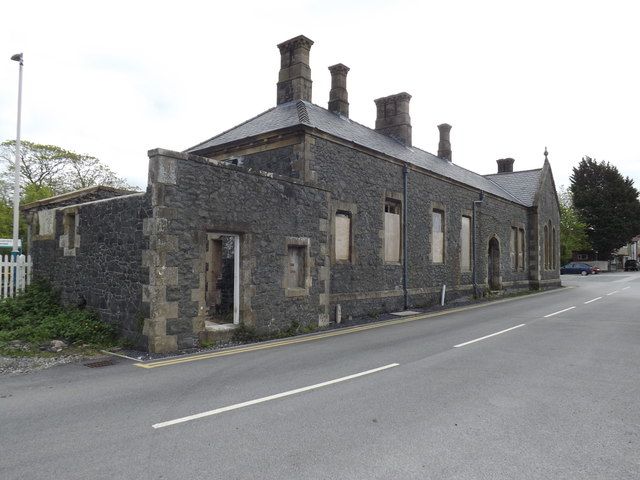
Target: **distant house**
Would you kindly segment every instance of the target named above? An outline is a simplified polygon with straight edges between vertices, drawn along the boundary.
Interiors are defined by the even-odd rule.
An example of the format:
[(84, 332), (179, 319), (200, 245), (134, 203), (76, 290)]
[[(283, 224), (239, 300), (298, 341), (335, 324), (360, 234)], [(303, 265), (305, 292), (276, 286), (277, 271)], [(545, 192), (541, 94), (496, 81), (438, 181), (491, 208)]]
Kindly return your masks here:
[(617, 250), (614, 254), (614, 260), (618, 268), (623, 268), (626, 261), (631, 259), (636, 260), (640, 260), (640, 250), (638, 247), (640, 240), (640, 235), (638, 235), (629, 242), (624, 246)]
[(498, 159), (498, 173), (482, 176), (453, 163), (448, 124), (441, 124), (437, 156), (413, 145), (408, 93), (401, 93), (377, 99), (375, 129), (350, 120), (346, 79), (349, 69), (340, 63), (329, 67), (332, 83), (328, 108), (313, 104), (309, 57), (312, 41), (301, 35), (279, 45), (281, 57), (276, 106), (183, 152), (158, 149), (149, 151), (149, 183), (146, 193), (123, 194), (114, 198), (52, 202), (25, 206), (31, 225), (31, 246), (36, 274), (49, 279), (62, 290), (65, 300), (86, 303), (138, 344), (156, 353), (194, 346), (212, 328), (243, 324), (263, 332), (283, 330), (293, 323), (320, 327), (343, 317), (393, 311), (438, 303), (445, 284), (448, 301), (501, 290), (541, 289), (559, 286), (559, 204), (549, 161), (545, 158), (541, 169), (513, 172), (513, 159)]
[(631, 259), (640, 260), (640, 248), (639, 250), (640, 234), (625, 245), (614, 252), (610, 258), (605, 258), (595, 250), (572, 251), (572, 261), (580, 261), (598, 265), (604, 271), (615, 270), (623, 268), (625, 261)]

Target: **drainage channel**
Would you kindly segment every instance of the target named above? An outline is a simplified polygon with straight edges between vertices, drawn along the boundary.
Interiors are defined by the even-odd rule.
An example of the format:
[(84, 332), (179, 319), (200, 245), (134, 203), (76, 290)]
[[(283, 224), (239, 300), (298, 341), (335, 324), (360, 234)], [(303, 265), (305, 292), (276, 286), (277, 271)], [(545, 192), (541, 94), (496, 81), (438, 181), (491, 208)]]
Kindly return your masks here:
[(112, 359), (101, 359), (103, 360), (92, 361), (94, 362), (84, 363), (83, 365), (90, 368), (101, 368), (114, 365), (117, 363)]

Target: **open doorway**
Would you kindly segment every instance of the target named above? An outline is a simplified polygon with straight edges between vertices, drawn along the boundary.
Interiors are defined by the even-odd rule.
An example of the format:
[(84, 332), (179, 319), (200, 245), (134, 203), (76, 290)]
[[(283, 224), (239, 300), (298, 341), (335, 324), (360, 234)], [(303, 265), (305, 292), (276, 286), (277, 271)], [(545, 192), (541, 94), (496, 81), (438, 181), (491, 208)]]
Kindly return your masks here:
[(501, 289), (500, 272), (500, 248), (499, 243), (496, 237), (492, 237), (489, 242), (488, 255), (488, 278), (489, 290), (496, 291)]
[(217, 324), (239, 324), (239, 275), (240, 244), (238, 235), (222, 233), (209, 233), (207, 240), (206, 283), (206, 301), (209, 320)]

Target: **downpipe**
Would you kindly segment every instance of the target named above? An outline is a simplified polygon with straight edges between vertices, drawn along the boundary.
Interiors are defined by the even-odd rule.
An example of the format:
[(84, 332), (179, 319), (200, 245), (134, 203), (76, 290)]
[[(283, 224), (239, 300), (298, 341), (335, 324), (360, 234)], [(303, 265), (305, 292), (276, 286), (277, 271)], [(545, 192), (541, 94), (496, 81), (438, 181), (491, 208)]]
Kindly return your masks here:
[(484, 192), (480, 190), (479, 200), (474, 200), (472, 204), (472, 274), (472, 280), (473, 286), (474, 298), (478, 298), (479, 296), (477, 281), (477, 212), (477, 206), (482, 204), (484, 199)]
[(408, 176), (409, 171), (407, 164), (403, 164), (403, 171), (403, 227), (402, 239), (403, 249), (403, 282), (404, 304), (404, 310), (408, 310), (409, 306), (408, 291), (408, 233)]

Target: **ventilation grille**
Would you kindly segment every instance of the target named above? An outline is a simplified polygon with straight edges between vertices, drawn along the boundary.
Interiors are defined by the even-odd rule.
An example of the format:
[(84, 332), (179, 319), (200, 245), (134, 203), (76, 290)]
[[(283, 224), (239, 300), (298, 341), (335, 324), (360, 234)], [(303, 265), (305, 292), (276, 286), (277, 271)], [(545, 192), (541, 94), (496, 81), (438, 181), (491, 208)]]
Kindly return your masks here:
[(296, 105), (297, 110), (299, 119), (300, 122), (310, 124), (310, 120), (308, 114), (308, 112), (306, 106), (303, 101), (298, 101)]

